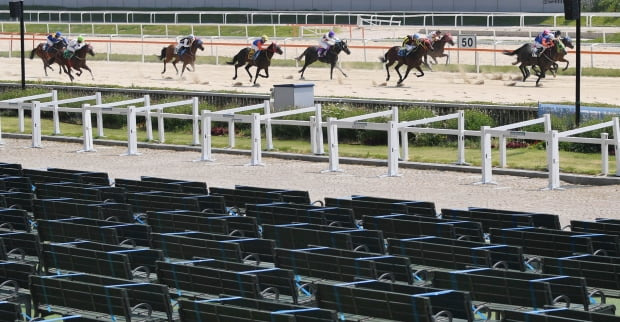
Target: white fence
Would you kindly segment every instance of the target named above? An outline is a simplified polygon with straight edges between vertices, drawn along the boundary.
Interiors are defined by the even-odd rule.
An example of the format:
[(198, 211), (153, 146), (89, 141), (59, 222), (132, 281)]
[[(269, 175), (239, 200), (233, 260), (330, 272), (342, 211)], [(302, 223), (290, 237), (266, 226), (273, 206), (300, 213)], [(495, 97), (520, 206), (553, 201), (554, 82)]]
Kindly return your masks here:
[[(493, 128), (483, 126), (480, 131), (465, 130), (464, 115), (463, 110), (453, 114), (411, 121), (398, 122), (398, 109), (373, 113), (342, 119), (331, 118), (323, 123), (320, 104), (310, 107), (273, 113), (270, 112), (270, 102), (215, 112), (203, 111), (202, 116), (198, 116), (198, 98), (150, 106), (148, 95), (142, 98), (94, 105), (84, 104), (82, 108), (65, 108), (58, 106), (61, 101), (55, 99), (49, 102), (40, 103), (37, 99), (57, 97), (55, 92), (42, 94), (1, 101), (0, 109), (30, 110), (32, 115), (32, 147), (41, 148), (41, 129), (40, 114), (41, 110), (82, 113), (84, 147), (81, 151), (87, 152), (94, 151), (90, 113), (93, 109), (96, 113), (108, 114), (127, 115), (128, 143), (127, 155), (138, 155), (136, 115), (145, 116), (149, 125), (151, 117), (157, 117), (160, 135), (160, 143), (164, 141), (164, 118), (170, 118), (191, 120), (193, 129), (192, 145), (199, 144), (199, 125), (202, 133), (202, 151), (200, 161), (214, 161), (211, 152), (211, 121), (229, 122), (229, 145), (234, 148), (234, 122), (248, 123), (252, 125), (251, 150), (251, 160), (249, 165), (263, 165), (261, 155), (261, 124), (265, 125), (267, 149), (274, 149), (271, 128), (272, 124), (310, 127), (310, 141), (312, 153), (323, 154), (323, 127), (327, 128), (329, 152), (329, 167), (326, 172), (340, 171), (339, 160), (338, 128), (345, 128), (363, 130), (386, 131), (388, 135), (387, 165), (388, 169), (386, 176), (399, 176), (398, 171), (400, 146), (399, 135), (402, 142), (402, 160), (408, 160), (408, 133), (426, 133), (458, 136), (456, 164), (465, 164), (465, 136), (481, 137), (481, 171), (483, 184), (493, 183), (492, 174), (491, 141), (494, 136), (498, 138), (500, 154), (499, 167), (506, 167), (506, 138), (546, 141), (548, 173), (549, 178), (548, 189), (560, 189), (560, 175), (559, 142), (569, 142), (601, 145), (602, 172), (605, 176), (609, 173), (608, 146), (613, 145), (616, 151), (616, 165), (615, 175), (620, 177), (620, 158), (618, 154), (620, 147), (620, 122), (616, 116), (611, 121), (563, 132), (552, 130), (549, 114), (537, 119), (515, 123)], [(457, 129), (422, 128), (418, 126), (457, 118)], [(609, 127), (612, 129), (612, 138), (606, 133), (602, 133), (600, 138), (573, 137), (573, 135)], [(165, 108), (183, 105), (192, 105), (192, 114), (175, 114), (162, 112)], [(308, 121), (292, 120), (278, 120), (277, 118), (302, 113), (315, 113)], [(521, 131), (517, 129), (544, 122), (544, 132)], [(64, 100), (64, 102), (75, 101), (97, 100), (100, 94)], [(390, 116), (390, 120), (384, 123), (376, 122), (364, 122), (364, 120)], [(235, 114), (263, 108), (264, 114), (254, 113), (250, 115)], [(130, 106), (124, 109), (114, 106), (142, 103), (142, 107)], [(147, 125), (147, 135), (152, 141), (152, 129)], [(98, 126), (103, 127), (102, 121)]]

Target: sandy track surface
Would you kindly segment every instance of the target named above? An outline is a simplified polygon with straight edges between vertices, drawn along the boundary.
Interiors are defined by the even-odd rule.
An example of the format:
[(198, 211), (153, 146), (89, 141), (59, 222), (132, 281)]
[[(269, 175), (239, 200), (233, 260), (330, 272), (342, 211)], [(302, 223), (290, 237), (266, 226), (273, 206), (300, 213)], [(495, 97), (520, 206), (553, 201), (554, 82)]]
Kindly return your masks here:
[(487, 185), (475, 184), (482, 178), (479, 174), (409, 169), (399, 168), (400, 177), (380, 177), (387, 172), (387, 167), (378, 167), (354, 165), (341, 165), (344, 172), (322, 173), (328, 166), (327, 162), (323, 163), (263, 158), (264, 166), (248, 166), (249, 156), (214, 154), (216, 162), (192, 162), (200, 157), (200, 153), (144, 149), (140, 149), (140, 156), (118, 156), (126, 152), (126, 147), (96, 146), (97, 152), (87, 153), (76, 153), (82, 146), (78, 144), (44, 141), (41, 149), (27, 148), (31, 141), (4, 138), (4, 145), (0, 147), (0, 162), (20, 163), (26, 168), (38, 169), (52, 167), (106, 172), (113, 178), (139, 179), (141, 175), (207, 182), (208, 186), (232, 188), (235, 184), (287, 189), (308, 190), (313, 201), (329, 197), (343, 197), (355, 194), (413, 200), (434, 201), (438, 210), (442, 208), (464, 208), (470, 206), (487, 207), (558, 214), (564, 226), (572, 219), (592, 220), (598, 217), (619, 218), (618, 199), (620, 186), (595, 186), (564, 185), (565, 190), (542, 190), (548, 184), (546, 179), (493, 175), (498, 185)]
[[(227, 91), (268, 94), (274, 84), (311, 83), (315, 85), (315, 96), (375, 98), (429, 101), (482, 102), (490, 102), (511, 104), (545, 102), (574, 102), (575, 78), (568, 76), (549, 77), (541, 81), (543, 86), (535, 87), (535, 78), (531, 78), (522, 83), (515, 67), (515, 74), (486, 74), (433, 72), (425, 71), (424, 77), (416, 77), (412, 72), (401, 87), (396, 86), (397, 75), (393, 72), (390, 82), (385, 81), (385, 70), (371, 70), (349, 69), (344, 65), (347, 78), (334, 69), (334, 80), (329, 80), (329, 69), (320, 67), (316, 63), (307, 69), (304, 80), (299, 80), (298, 69), (293, 67), (274, 67), (269, 70), (270, 78), (258, 78), (258, 86), (253, 86), (245, 70), (240, 67), (238, 80), (232, 80), (235, 67), (227, 65), (196, 65), (196, 72), (185, 72), (182, 78), (176, 75), (172, 66), (168, 65), (166, 73), (162, 75), (163, 63), (136, 63), (93, 61), (88, 64), (93, 69), (94, 81), (87, 72), (73, 82), (81, 85), (110, 84), (137, 87), (149, 87), (209, 91)], [(617, 89), (617, 79), (606, 77), (582, 77), (581, 104), (597, 105), (596, 103), (617, 104), (620, 100), (620, 93)], [(68, 81), (67, 75), (60, 75), (56, 72), (48, 72), (49, 76), (44, 75), (41, 60), (26, 60), (26, 81)], [(20, 81), (20, 59), (0, 58), (0, 63), (4, 67), (0, 75), (0, 79)], [(250, 71), (255, 72), (254, 66)]]

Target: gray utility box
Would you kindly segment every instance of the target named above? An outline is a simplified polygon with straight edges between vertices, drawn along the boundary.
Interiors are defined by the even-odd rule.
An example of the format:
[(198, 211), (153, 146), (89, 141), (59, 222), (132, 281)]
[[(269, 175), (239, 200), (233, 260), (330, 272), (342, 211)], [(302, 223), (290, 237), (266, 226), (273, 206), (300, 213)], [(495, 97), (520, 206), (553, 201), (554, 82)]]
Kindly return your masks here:
[(275, 112), (296, 108), (310, 107), (314, 105), (314, 84), (310, 83), (304, 84), (287, 84), (273, 85), (274, 111)]

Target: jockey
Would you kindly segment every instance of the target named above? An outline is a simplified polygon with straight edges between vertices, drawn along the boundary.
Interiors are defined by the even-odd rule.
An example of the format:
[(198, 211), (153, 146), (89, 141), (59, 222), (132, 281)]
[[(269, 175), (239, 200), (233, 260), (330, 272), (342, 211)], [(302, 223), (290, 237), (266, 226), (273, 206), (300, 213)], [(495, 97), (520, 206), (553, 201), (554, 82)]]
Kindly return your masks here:
[(76, 40), (73, 40), (69, 41), (69, 43), (65, 52), (65, 58), (69, 59), (70, 58), (74, 55), (76, 51), (80, 49), (85, 45), (83, 36), (78, 36)]
[(58, 31), (53, 35), (51, 34), (47, 36), (47, 41), (45, 50), (49, 52), (54, 45), (58, 43), (62, 42), (65, 47), (67, 43), (64, 37), (62, 37), (62, 32)]
[(533, 50), (532, 55), (533, 57), (537, 57), (544, 52), (545, 49), (549, 47), (553, 46), (554, 35), (547, 29), (546, 29), (536, 37), (535, 38), (535, 50)]
[(317, 53), (319, 58), (320, 57), (325, 57), (325, 56), (332, 45), (333, 46), (339, 40), (335, 35), (335, 31), (329, 31), (323, 35), (319, 42), (319, 47)]
[(406, 47), (406, 52), (405, 56), (408, 55), (422, 43), (423, 39), (427, 39), (426, 35), (423, 35), (419, 33), (415, 33), (411, 35), (408, 35), (404, 38), (402, 46)]
[(187, 48), (191, 47), (191, 46), (195, 39), (195, 36), (192, 34), (189, 35), (184, 37), (179, 40), (177, 45), (175, 48), (175, 52), (181, 55), (183, 54), (185, 50), (183, 49)]
[(428, 38), (430, 38), (431, 42), (434, 42), (440, 39), (442, 35), (442, 34), (440, 30), (435, 30), (437, 31), (432, 31), (432, 32), (428, 34)]
[(265, 49), (265, 44), (269, 39), (267, 35), (262, 35), (261, 37), (253, 41), (251, 47), (250, 51), (248, 55), (248, 58), (253, 57), (253, 59), (256, 59), (261, 51)]

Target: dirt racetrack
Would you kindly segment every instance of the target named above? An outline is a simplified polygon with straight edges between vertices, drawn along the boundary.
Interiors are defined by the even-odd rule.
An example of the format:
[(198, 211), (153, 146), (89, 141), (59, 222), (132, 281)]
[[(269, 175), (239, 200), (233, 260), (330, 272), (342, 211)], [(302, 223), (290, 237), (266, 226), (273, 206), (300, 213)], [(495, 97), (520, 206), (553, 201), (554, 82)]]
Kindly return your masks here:
[[(492, 74), (432, 72), (426, 71), (424, 77), (415, 77), (412, 72), (401, 87), (396, 86), (397, 75), (393, 72), (390, 82), (385, 82), (385, 70), (350, 69), (345, 62), (342, 66), (349, 77), (342, 76), (338, 70), (334, 70), (334, 80), (329, 80), (329, 70), (316, 63), (307, 68), (304, 81), (299, 79), (298, 69), (293, 67), (273, 67), (269, 70), (270, 78), (258, 78), (258, 86), (252, 86), (244, 69), (240, 67), (238, 80), (232, 80), (235, 67), (227, 65), (196, 65), (196, 72), (186, 72), (182, 78), (175, 74), (174, 69), (169, 63), (166, 74), (162, 75), (163, 63), (138, 63), (91, 61), (87, 64), (93, 69), (94, 81), (87, 72), (75, 80), (76, 85), (110, 84), (135, 87), (164, 88), (207, 91), (226, 91), (268, 94), (274, 84), (307, 83), (315, 83), (315, 96), (378, 98), (402, 100), (471, 102), (490, 102), (512, 104), (546, 102), (574, 102), (575, 92), (575, 77), (561, 76), (554, 78), (550, 75), (545, 79), (541, 80), (542, 86), (535, 87), (535, 77), (531, 77), (525, 82), (521, 82), (521, 77), (516, 66), (514, 73)], [(585, 105), (594, 105), (598, 103), (617, 104), (620, 100), (616, 78), (604, 77), (582, 77), (581, 103)], [(53, 81), (68, 82), (68, 75), (59, 75), (57, 64), (54, 72), (48, 72), (49, 76), (44, 76), (41, 59), (36, 58), (32, 60), (26, 59), (26, 81)], [(20, 60), (16, 58), (0, 58), (3, 70), (0, 74), (0, 80), (20, 80)]]

